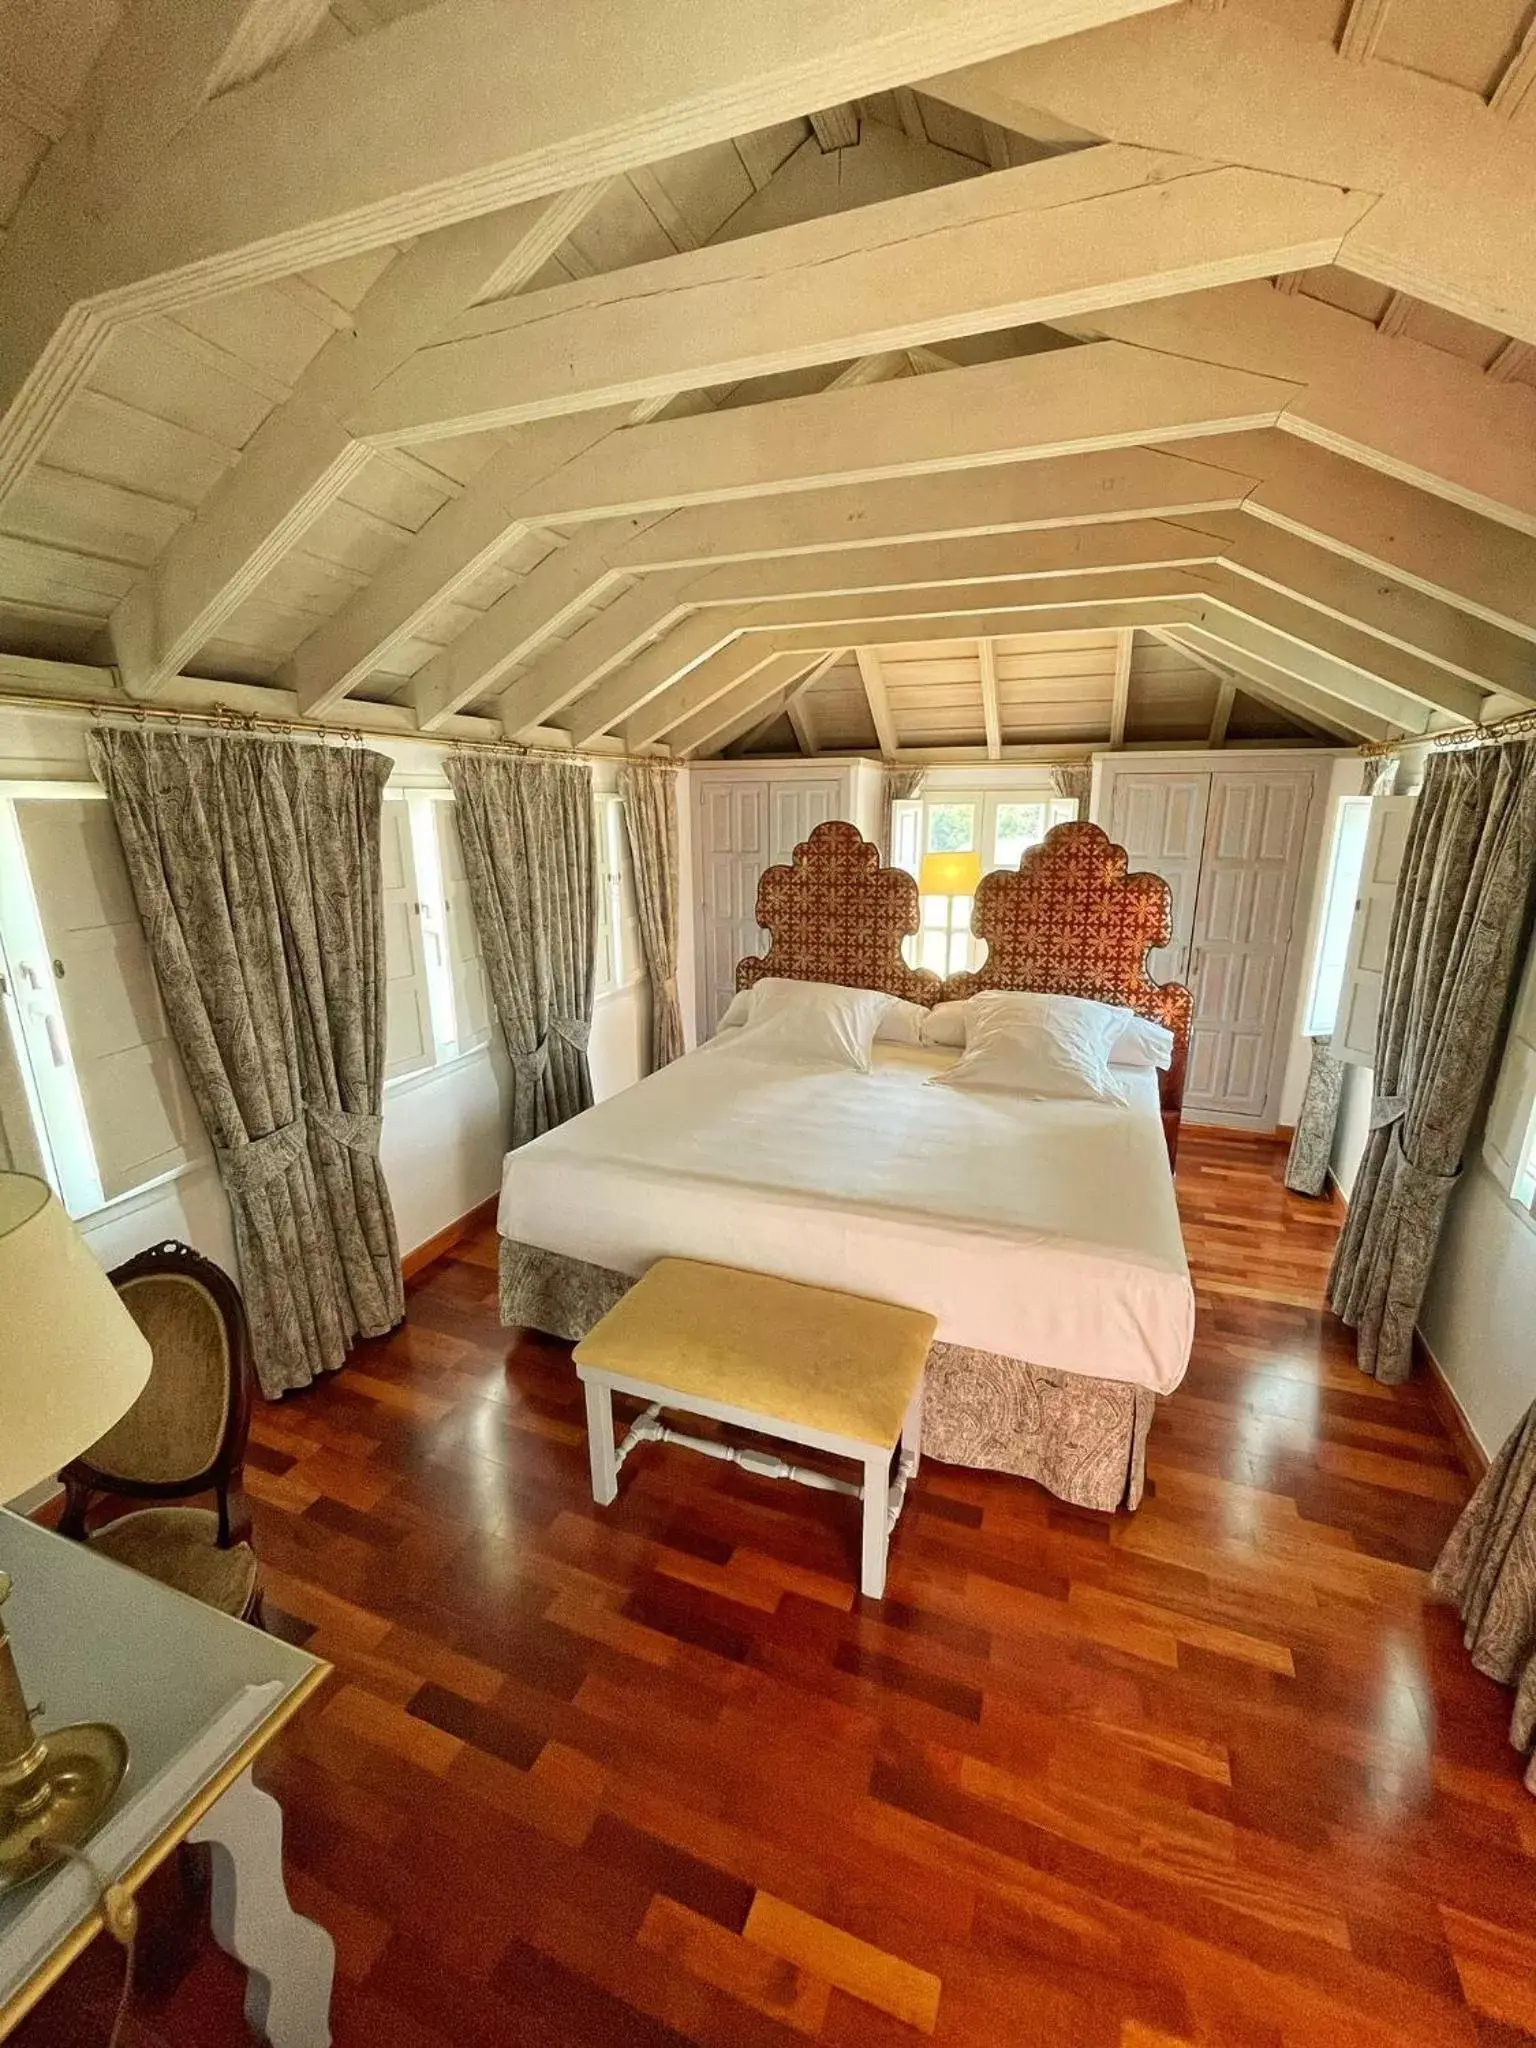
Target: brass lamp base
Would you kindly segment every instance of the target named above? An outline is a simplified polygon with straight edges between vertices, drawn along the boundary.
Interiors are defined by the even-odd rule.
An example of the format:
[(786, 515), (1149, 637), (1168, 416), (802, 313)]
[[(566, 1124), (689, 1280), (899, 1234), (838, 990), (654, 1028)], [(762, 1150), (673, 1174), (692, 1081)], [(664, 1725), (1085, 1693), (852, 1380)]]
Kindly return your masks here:
[[(14, 1886), (27, 1882), (51, 1868), (71, 1848), (80, 1848), (101, 1823), (125, 1774), (129, 1750), (120, 1732), (109, 1724), (85, 1723), (68, 1726), (35, 1738), (44, 1753), (42, 1762), (21, 1786), (0, 1785), (0, 1884)], [(48, 1795), (39, 1809), (37, 1801), (43, 1787)]]

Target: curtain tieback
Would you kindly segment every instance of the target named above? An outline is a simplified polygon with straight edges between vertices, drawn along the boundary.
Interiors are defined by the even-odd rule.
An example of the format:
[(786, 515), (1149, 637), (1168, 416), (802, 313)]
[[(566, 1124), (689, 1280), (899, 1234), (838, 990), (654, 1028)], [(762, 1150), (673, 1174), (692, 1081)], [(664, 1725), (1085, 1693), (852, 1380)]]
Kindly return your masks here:
[(548, 1069), (550, 1036), (558, 1036), (577, 1051), (585, 1051), (589, 1044), (591, 1025), (587, 1020), (571, 1018), (554, 1018), (545, 1034), (530, 1051), (512, 1051), (511, 1058), (515, 1074), (526, 1079), (540, 1079)]
[(1404, 1191), (1416, 1194), (1426, 1206), (1432, 1206), (1437, 1211), (1442, 1208), (1461, 1178), (1461, 1171), (1459, 1167), (1447, 1173), (1421, 1166), (1409, 1158), (1403, 1146), (1401, 1132), (1400, 1128), (1391, 1132), (1390, 1151), (1393, 1195), (1395, 1199)]
[(660, 992), (664, 1000), (670, 1003), (678, 1003), (678, 980), (676, 974), (663, 977), (660, 986)]
[(369, 1112), (355, 1112), (331, 1108), (325, 1105), (310, 1105), (307, 1112), (310, 1124), (345, 1149), (373, 1157), (378, 1155), (382, 1124), (382, 1116)]
[(215, 1157), (222, 1182), (230, 1193), (242, 1196), (253, 1195), (278, 1180), (305, 1150), (306, 1121), (302, 1112), (299, 1117), (268, 1134), (240, 1142), (229, 1148), (216, 1148)]

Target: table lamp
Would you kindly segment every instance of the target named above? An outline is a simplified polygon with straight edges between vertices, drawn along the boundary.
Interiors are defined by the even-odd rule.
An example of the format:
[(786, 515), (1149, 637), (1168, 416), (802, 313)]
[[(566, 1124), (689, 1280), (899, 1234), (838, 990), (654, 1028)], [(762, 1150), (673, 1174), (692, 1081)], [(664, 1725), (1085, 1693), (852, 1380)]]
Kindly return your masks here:
[[(0, 1503), (51, 1476), (105, 1433), (129, 1409), (149, 1378), (151, 1355), (147, 1342), (48, 1185), (28, 1175), (0, 1172)], [(79, 1724), (36, 1734), (0, 1613), (0, 1882), (19, 1883), (39, 1874), (88, 1837), (104, 1816), (126, 1769), (128, 1747), (119, 1731), (104, 1723)], [(0, 1607), (10, 1594), (10, 1580), (0, 1571)]]
[(953, 971), (954, 964), (951, 958), (954, 929), (954, 903), (956, 899), (973, 897), (983, 873), (981, 855), (973, 850), (956, 851), (930, 851), (922, 857), (919, 884), (920, 895), (946, 898), (945, 947), (945, 972)]

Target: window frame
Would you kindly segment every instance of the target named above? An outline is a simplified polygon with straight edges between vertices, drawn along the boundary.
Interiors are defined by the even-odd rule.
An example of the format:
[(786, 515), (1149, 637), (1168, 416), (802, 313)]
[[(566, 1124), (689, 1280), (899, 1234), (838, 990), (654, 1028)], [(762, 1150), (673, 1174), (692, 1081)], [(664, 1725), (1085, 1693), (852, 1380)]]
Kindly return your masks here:
[[(1332, 1038), (1344, 992), (1351, 929), (1358, 904), (1370, 827), (1371, 797), (1361, 793), (1340, 796), (1333, 821), (1324, 873), (1324, 885), (1309, 971), (1302, 1036)], [(1358, 819), (1358, 853), (1349, 887), (1344, 890), (1341, 860), (1346, 844), (1346, 826)], [(1321, 1022), (1318, 1007), (1326, 967), (1331, 973), (1330, 942), (1335, 944), (1337, 968), (1331, 1014)]]
[[(969, 804), (973, 811), (972, 840), (982, 851), (984, 875), (1008, 864), (996, 859), (999, 813), (1006, 807), (1021, 804), (1040, 804), (1045, 824), (1040, 839), (1026, 842), (1023, 850), (1040, 843), (1055, 824), (1077, 820), (1078, 800), (1059, 796), (1048, 786), (1029, 784), (991, 787), (979, 785), (925, 789), (916, 797), (893, 800), (891, 808), (891, 861), (918, 879), (922, 856), (930, 849), (929, 815), (940, 807)], [(974, 969), (980, 957), (980, 944), (970, 934), (971, 898), (944, 899), (919, 895), (920, 929), (902, 948), (912, 965), (947, 975)], [(937, 947), (923, 943), (943, 933), (944, 966), (937, 964)], [(943, 919), (933, 913), (939, 903), (947, 907)]]

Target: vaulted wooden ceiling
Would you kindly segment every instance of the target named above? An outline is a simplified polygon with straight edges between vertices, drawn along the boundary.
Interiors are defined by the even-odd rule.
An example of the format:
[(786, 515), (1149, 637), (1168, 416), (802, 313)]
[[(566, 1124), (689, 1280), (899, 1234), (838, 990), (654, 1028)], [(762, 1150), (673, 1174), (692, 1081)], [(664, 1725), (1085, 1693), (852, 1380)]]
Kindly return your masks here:
[(857, 0), (832, 10), (805, 0), (581, 0), (550, 12), (513, 0), (201, 0), (0, 0), (0, 689), (194, 706), (220, 701), (328, 722), (709, 753), (783, 748), (1038, 757), (1148, 740), (1379, 739), (1499, 716), (1536, 700), (1536, 15), (1532, 0), (1239, 0), (1173, 7), (1119, 0)]

